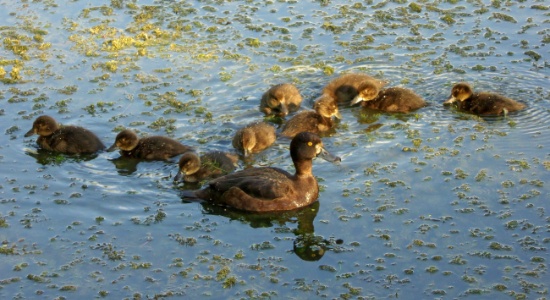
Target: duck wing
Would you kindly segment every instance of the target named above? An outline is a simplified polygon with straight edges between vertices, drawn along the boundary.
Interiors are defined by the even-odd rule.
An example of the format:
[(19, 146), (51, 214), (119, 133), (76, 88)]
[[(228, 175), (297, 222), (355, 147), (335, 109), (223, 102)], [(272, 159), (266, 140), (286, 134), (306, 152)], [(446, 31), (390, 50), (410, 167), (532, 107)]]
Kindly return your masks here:
[(223, 198), (224, 193), (233, 188), (237, 188), (252, 198), (260, 200), (271, 200), (292, 194), (293, 183), (291, 179), (292, 175), (282, 169), (269, 167), (262, 167), (260, 168), (252, 168), (233, 173), (220, 177), (209, 182), (209, 189), (220, 196), (216, 198)]

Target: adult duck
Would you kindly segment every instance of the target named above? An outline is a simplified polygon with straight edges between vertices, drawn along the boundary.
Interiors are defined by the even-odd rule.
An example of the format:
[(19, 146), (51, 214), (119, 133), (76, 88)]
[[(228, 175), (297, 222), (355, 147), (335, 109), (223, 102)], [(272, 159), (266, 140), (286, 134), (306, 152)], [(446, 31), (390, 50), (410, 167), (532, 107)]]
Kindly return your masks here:
[(340, 161), (340, 158), (333, 156), (324, 149), (321, 139), (315, 133), (303, 132), (295, 136), (290, 143), (290, 154), (295, 167), (295, 175), (275, 167), (255, 167), (246, 169), (217, 178), (209, 182), (204, 189), (193, 191), (184, 191), (182, 195), (183, 200), (201, 200), (242, 210), (256, 212), (279, 211), (291, 210), (306, 206), (316, 201), (319, 194), (318, 182), (312, 173), (312, 159), (319, 156), (331, 162)]

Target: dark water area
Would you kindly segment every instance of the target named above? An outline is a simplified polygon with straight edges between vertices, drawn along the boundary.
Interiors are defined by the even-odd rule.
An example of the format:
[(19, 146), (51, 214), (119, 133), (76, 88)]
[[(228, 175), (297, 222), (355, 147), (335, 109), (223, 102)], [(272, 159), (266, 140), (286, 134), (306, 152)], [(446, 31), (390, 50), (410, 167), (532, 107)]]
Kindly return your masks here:
[[(212, 298), (327, 298), (360, 299), (479, 298), (544, 299), (548, 297), (549, 193), (550, 165), (549, 5), (542, 1), (278, 1), (70, 1), (0, 1), (0, 29), (2, 40), (0, 58), (0, 116), (3, 132), (0, 136), (0, 298), (166, 298), (179, 296)], [(328, 81), (347, 72), (363, 72), (397, 86), (411, 88), (431, 105), (409, 114), (388, 114), (365, 111), (358, 107), (344, 107), (337, 128), (322, 137), (326, 148), (343, 159), (336, 165), (316, 158), (313, 169), (321, 188), (319, 203), (296, 211), (266, 214), (246, 213), (207, 204), (182, 202), (180, 192), (198, 185), (173, 185), (178, 157), (169, 161), (141, 162), (120, 158), (118, 152), (102, 152), (92, 156), (70, 157), (37, 149), (36, 136), (24, 137), (36, 117), (47, 113), (63, 124), (83, 126), (96, 133), (107, 146), (112, 144), (118, 131), (129, 126), (141, 135), (166, 135), (204, 152), (214, 150), (233, 151), (230, 138), (243, 125), (264, 118), (258, 109), (261, 94), (274, 84), (292, 81), (300, 90), (308, 109)], [(502, 117), (477, 117), (443, 106), (454, 82), (469, 81), (476, 90), (494, 91), (527, 104), (527, 109)], [(288, 141), (280, 138), (272, 147), (239, 164), (239, 169), (252, 166), (278, 166), (293, 173)]]

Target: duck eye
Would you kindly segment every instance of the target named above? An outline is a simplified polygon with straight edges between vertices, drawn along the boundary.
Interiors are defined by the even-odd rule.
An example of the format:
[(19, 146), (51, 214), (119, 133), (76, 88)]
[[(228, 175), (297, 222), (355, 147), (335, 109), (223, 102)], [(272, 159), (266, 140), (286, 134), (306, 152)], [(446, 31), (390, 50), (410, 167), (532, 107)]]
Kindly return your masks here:
[(306, 144), (311, 147), (312, 145), (313, 147), (313, 142), (310, 141)]

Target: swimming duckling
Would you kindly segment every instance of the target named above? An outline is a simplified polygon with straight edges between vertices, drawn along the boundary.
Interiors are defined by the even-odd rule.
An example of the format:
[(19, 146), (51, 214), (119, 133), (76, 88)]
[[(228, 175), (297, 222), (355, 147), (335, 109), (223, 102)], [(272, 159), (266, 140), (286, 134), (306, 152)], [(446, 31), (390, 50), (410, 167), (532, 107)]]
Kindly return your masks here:
[(296, 114), (287, 122), (285, 124), (281, 132), (281, 135), (287, 137), (293, 137), (299, 133), (305, 131), (316, 133), (326, 132), (332, 128), (334, 123), (331, 117), (341, 118), (338, 108), (338, 106), (334, 99), (324, 94), (314, 102), (314, 111), (303, 111)]
[(315, 133), (303, 132), (295, 136), (290, 143), (290, 154), (296, 170), (295, 175), (279, 168), (271, 167), (255, 167), (246, 169), (217, 178), (209, 182), (207, 186), (201, 190), (184, 192), (182, 196), (183, 200), (204, 200), (216, 204), (228, 206), (241, 210), (258, 212), (291, 210), (309, 205), (317, 200), (319, 192), (318, 183), (312, 172), (312, 161), (317, 155), (332, 162), (340, 161), (340, 158), (332, 156), (324, 148), (321, 140)]
[(90, 154), (105, 149), (104, 145), (94, 133), (82, 127), (74, 126), (67, 126), (59, 125), (53, 117), (45, 115), (40, 116), (34, 121), (33, 126), (24, 136), (28, 137), (34, 134), (40, 135), (39, 136), (36, 143), (43, 149), (68, 154)]
[(339, 104), (348, 104), (362, 91), (364, 99), (369, 100), (374, 99), (377, 95), (379, 91), (386, 83), (382, 81), (365, 74), (355, 73), (349, 73), (341, 76), (333, 80), (323, 88), (323, 95), (331, 98)]
[(178, 162), (179, 170), (174, 179), (175, 182), (182, 180), (185, 182), (189, 182), (193, 183), (202, 181), (202, 180), (215, 178), (226, 174), (235, 170), (237, 166), (238, 156), (220, 151), (214, 151), (203, 154), (199, 157), (195, 152), (190, 151), (183, 154)]
[(233, 147), (242, 153), (246, 157), (253, 153), (257, 153), (263, 151), (274, 143), (276, 139), (275, 127), (267, 123), (263, 122), (254, 122), (238, 130), (235, 135), (232, 141)]
[(363, 94), (371, 94), (367, 92), (360, 91), (358, 95), (352, 100), (351, 105), (359, 103), (366, 108), (388, 112), (394, 112), (407, 113), (418, 109), (422, 107), (426, 106), (426, 101), (412, 90), (400, 87), (391, 87), (389, 88), (384, 88), (380, 90), (375, 98), (364, 97)]
[(170, 138), (162, 136), (150, 136), (139, 139), (135, 132), (129, 129), (126, 129), (117, 134), (114, 144), (106, 150), (110, 152), (118, 148), (122, 156), (132, 158), (150, 160), (167, 160), (172, 157), (186, 152), (192, 150), (192, 148)]
[(296, 111), (300, 107), (302, 100), (299, 90), (293, 84), (287, 83), (279, 84), (272, 87), (262, 95), (260, 106), (260, 111), (265, 113), (266, 116), (272, 115), (284, 117), (290, 113)]
[(526, 105), (501, 95), (495, 93), (483, 92), (474, 93), (472, 88), (468, 83), (462, 82), (454, 85), (451, 92), (451, 97), (443, 103), (446, 105), (451, 104), (456, 102), (459, 110), (478, 115), (507, 115), (507, 113), (523, 109), (527, 106)]

